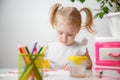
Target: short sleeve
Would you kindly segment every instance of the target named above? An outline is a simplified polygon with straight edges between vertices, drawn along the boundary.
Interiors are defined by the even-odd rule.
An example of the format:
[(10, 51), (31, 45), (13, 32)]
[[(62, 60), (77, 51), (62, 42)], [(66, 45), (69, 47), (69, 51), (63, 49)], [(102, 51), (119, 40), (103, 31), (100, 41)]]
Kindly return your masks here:
[(84, 55), (86, 51), (88, 40), (85, 36), (81, 41), (80, 45), (80, 49), (81, 55)]

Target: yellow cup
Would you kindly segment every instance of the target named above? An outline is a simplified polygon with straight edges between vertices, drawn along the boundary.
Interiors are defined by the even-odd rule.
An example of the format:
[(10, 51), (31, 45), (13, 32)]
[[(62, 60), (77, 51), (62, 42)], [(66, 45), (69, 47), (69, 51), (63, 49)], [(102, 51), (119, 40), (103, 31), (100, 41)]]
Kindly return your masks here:
[(43, 62), (43, 68), (46, 69), (50, 69), (50, 65), (48, 60), (46, 59), (44, 59)]
[(84, 78), (86, 73), (87, 62), (85, 61), (87, 61), (87, 57), (85, 56), (69, 56), (68, 58), (69, 62), (70, 72), (70, 76), (73, 77), (77, 77)]

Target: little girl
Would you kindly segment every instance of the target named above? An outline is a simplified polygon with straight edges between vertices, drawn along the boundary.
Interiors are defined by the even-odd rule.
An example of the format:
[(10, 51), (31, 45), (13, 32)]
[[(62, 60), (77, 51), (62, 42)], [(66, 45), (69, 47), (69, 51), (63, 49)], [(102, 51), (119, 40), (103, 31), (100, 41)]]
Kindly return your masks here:
[[(56, 4), (55, 4), (51, 7), (50, 12), (50, 22), (53, 28), (55, 29), (57, 37), (57, 41), (56, 41), (49, 43), (48, 42), (48, 47), (45, 53), (45, 57), (49, 60), (50, 66), (52, 69), (59, 68), (65, 69), (69, 69), (68, 64), (68, 56), (81, 56), (86, 55), (88, 57), (87, 64), (87, 69), (91, 69), (92, 67), (92, 62), (89, 55), (87, 47), (87, 39), (85, 38), (81, 41), (80, 42), (76, 41), (75, 42), (75, 38), (78, 33), (81, 29), (81, 27), (83, 27), (90, 32), (94, 32), (92, 28), (92, 20), (93, 22), (91, 11), (87, 8), (82, 8), (80, 11), (78, 10), (74, 7), (64, 7), (60, 4), (58, 3)], [(81, 26), (82, 21), (81, 18), (81, 13), (83, 10), (86, 14), (86, 22), (84, 26)]]

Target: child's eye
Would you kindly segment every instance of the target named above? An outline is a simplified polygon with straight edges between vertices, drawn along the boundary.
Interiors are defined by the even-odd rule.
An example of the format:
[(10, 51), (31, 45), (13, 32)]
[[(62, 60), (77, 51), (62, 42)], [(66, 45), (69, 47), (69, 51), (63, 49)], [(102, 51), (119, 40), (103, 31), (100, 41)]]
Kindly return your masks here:
[(62, 32), (58, 32), (58, 34), (64, 34)]
[(73, 36), (73, 34), (68, 34), (68, 36)]

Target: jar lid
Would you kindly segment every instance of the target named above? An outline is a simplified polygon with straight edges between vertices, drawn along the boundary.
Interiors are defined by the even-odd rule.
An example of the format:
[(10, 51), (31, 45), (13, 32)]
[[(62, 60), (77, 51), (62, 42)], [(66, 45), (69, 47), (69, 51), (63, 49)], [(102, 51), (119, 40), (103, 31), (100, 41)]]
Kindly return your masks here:
[(68, 59), (70, 61), (72, 61), (76, 64), (80, 64), (84, 61), (87, 60), (87, 56), (69, 56)]

